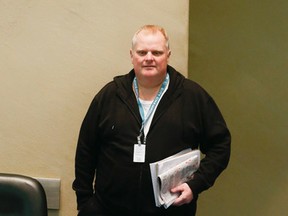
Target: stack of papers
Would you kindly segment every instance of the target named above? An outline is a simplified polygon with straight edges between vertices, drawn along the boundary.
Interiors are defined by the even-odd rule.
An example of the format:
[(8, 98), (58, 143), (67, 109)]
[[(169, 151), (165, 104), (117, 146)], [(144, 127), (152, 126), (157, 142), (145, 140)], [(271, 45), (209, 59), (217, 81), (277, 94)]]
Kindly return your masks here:
[(193, 173), (199, 168), (200, 162), (200, 151), (196, 150), (186, 149), (176, 154), (164, 159), (150, 164), (150, 168), (155, 199), (155, 203), (158, 208), (163, 205), (166, 209), (172, 204), (179, 195), (178, 193), (171, 193), (171, 189), (192, 179), (193, 177)]

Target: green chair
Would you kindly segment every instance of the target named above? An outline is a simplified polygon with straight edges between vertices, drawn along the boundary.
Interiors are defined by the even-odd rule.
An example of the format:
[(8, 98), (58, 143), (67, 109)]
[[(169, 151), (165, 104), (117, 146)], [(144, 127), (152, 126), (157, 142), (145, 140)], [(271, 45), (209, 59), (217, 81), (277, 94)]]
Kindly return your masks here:
[(26, 176), (15, 174), (0, 173), (0, 215), (3, 216), (47, 216), (47, 202), (45, 192), (42, 186), (36, 179)]

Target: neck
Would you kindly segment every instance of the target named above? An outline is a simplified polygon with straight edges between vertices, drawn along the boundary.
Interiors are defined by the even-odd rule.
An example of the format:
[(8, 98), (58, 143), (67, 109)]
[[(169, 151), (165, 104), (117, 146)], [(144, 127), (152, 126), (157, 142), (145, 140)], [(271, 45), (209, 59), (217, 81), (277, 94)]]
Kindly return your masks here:
[[(154, 100), (154, 99), (158, 93), (166, 77), (166, 74), (165, 77), (157, 80), (157, 79), (150, 80), (142, 79), (137, 78), (137, 79), (139, 98), (143, 100)], [(134, 87), (133, 85), (133, 90), (135, 91)]]
[(147, 100), (149, 101), (154, 100), (154, 99), (159, 91), (160, 88), (162, 83), (160, 85), (153, 87), (146, 87), (139, 85), (139, 98), (143, 100)]

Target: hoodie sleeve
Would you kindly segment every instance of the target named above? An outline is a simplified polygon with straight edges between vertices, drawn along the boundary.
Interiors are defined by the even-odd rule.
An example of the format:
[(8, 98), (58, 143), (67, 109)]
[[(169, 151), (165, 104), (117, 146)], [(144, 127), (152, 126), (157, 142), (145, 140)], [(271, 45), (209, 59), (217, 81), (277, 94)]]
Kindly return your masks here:
[(201, 161), (200, 166), (198, 170), (194, 175), (193, 180), (189, 181), (188, 184), (192, 190), (194, 195), (196, 195), (207, 189), (212, 186), (217, 178), (221, 173), (227, 166), (230, 158), (231, 140), (231, 135), (223, 117), (219, 109), (213, 99), (204, 91), (198, 101), (199, 112), (200, 118), (201, 123), (199, 124), (200, 130), (199, 147), (204, 156)]
[(77, 208), (80, 209), (84, 206), (93, 195), (93, 185), (96, 167), (97, 157), (97, 151), (99, 144), (97, 137), (98, 132), (97, 129), (97, 124), (98, 106), (96, 96), (92, 102), (82, 123), (80, 130), (76, 151), (75, 164), (75, 179), (72, 186), (76, 193), (77, 199)]

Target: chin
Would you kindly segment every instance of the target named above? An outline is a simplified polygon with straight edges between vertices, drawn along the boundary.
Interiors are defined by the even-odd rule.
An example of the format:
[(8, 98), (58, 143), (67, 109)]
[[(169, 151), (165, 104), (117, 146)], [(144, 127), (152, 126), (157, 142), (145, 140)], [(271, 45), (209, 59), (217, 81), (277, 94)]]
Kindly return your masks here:
[(145, 77), (154, 77), (158, 75), (159, 73), (157, 71), (153, 70), (144, 70), (144, 72), (143, 70), (141, 74)]
[(158, 73), (158, 70), (154, 67), (146, 67), (142, 68), (143, 73), (144, 72), (151, 73)]

